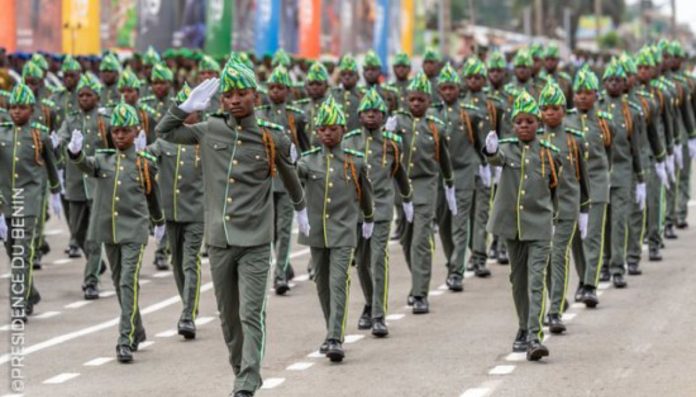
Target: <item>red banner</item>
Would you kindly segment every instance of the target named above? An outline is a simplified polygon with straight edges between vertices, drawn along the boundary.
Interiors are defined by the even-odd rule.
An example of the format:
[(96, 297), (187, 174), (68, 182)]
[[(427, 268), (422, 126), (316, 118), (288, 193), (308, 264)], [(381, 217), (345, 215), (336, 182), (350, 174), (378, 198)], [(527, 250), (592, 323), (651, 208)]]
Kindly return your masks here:
[(299, 55), (308, 58), (318, 58), (321, 52), (321, 45), (320, 41), (321, 35), (321, 0), (300, 0), (299, 5)]
[(4, 11), (0, 15), (0, 47), (4, 48), (9, 52), (14, 52), (16, 48), (16, 0), (0, 0), (0, 9)]

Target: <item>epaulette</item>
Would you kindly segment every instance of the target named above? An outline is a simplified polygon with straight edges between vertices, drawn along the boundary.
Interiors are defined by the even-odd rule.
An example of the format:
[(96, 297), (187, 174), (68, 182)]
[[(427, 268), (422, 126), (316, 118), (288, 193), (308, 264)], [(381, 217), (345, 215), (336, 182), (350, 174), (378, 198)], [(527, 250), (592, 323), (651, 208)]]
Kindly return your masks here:
[(684, 76), (677, 74), (676, 74), (672, 76), (677, 80), (681, 82), (686, 83), (686, 78)]
[(265, 110), (270, 108), (270, 105), (268, 104), (263, 104), (255, 107), (256, 110)]
[(141, 98), (140, 97), (140, 101), (145, 102), (154, 101), (156, 99), (154, 95), (148, 95)]
[(609, 113), (604, 111), (598, 111), (597, 113), (598, 117), (608, 120), (613, 120), (613, 116)]
[(394, 113), (392, 114), (397, 115), (403, 115), (412, 118), (412, 117), (411, 113), (401, 109), (398, 109), (392, 112)]
[(393, 132), (388, 131), (384, 131), (382, 135), (383, 137), (399, 143), (402, 141), (402, 137), (399, 135)]
[(96, 153), (114, 154), (116, 151), (115, 149), (107, 148), (98, 148), (100, 149), (96, 149)]
[(41, 98), (41, 103), (46, 106), (50, 107), (54, 107), (56, 106), (55, 102), (47, 98), (43, 98), (42, 100)]
[(551, 150), (556, 153), (560, 153), (560, 149), (554, 145), (549, 142), (545, 140), (541, 139), (540, 142), (541, 146), (542, 146)]
[(641, 89), (637, 89), (635, 92), (636, 94), (644, 97), (648, 97), (652, 98), (653, 96), (654, 95), (650, 92), (642, 88)]
[(577, 114), (577, 109), (575, 108), (570, 109), (566, 110), (566, 114), (569, 115), (573, 114)]
[(519, 141), (517, 137), (509, 137), (507, 138), (503, 138), (498, 141), (498, 143), (518, 143)]
[(145, 158), (151, 161), (156, 163), (157, 161), (156, 157), (149, 153), (144, 151), (137, 152), (137, 154), (141, 157)]
[(566, 132), (567, 132), (579, 137), (584, 138), (585, 134), (580, 130), (575, 128), (569, 127), (565, 127)]
[(492, 100), (501, 102), (504, 101), (504, 98), (497, 94), (499, 93), (495, 92), (492, 92), (494, 93), (487, 93), (487, 98), (492, 99)]
[(635, 102), (629, 100), (628, 103), (630, 107), (631, 107), (637, 111), (638, 111), (641, 115), (643, 111), (642, 106)]
[(31, 127), (38, 130), (45, 132), (49, 132), (49, 131), (48, 127), (41, 123), (35, 121), (31, 123)]
[(13, 127), (13, 122), (9, 121), (2, 121), (4, 122), (0, 122), (0, 127), (4, 127), (7, 128)]
[(470, 103), (461, 102), (460, 105), (462, 107), (471, 110), (475, 111), (479, 110), (478, 107)]
[(398, 90), (388, 85), (381, 85), (381, 86), (384, 90), (389, 91), (393, 93), (398, 94)]
[(432, 121), (441, 125), (445, 125), (445, 123), (443, 121), (436, 117), (431, 115), (427, 115), (426, 118), (428, 120)]
[(139, 106), (140, 108), (148, 113), (152, 114), (156, 114), (157, 112), (156, 110), (147, 104), (143, 103), (139, 103)]
[(517, 95), (517, 94), (519, 91), (520, 90), (511, 83), (507, 83), (503, 88), (503, 90), (507, 93), (511, 95)]
[(286, 105), (286, 109), (299, 114), (304, 115), (305, 112), (301, 109), (298, 108), (291, 105)]
[(364, 157), (364, 154), (358, 151), (352, 149), (344, 148), (343, 150), (345, 154), (349, 154), (358, 157)]
[(257, 125), (261, 127), (264, 127), (281, 131), (285, 130), (284, 129), (281, 125), (265, 120), (261, 119), (257, 119)]
[(299, 105), (310, 103), (310, 98), (302, 98), (304, 99), (300, 99), (293, 102), (294, 104)]
[(558, 73), (559, 77), (560, 77), (567, 80), (572, 81), (572, 79), (569, 74), (563, 71), (561, 71)]
[(321, 147), (316, 147), (309, 150), (305, 151), (301, 153), (301, 156), (304, 157), (309, 155), (320, 151), (321, 149)]
[(343, 136), (343, 138), (347, 138), (355, 136), (360, 135), (362, 131), (361, 129), (355, 129), (347, 133)]

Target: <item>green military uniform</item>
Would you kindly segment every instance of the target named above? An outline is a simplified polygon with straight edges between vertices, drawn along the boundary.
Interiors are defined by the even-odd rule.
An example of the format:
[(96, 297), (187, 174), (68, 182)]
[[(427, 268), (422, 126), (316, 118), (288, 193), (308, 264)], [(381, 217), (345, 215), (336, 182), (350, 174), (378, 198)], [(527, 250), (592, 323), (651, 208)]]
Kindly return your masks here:
[[(100, 99), (102, 104), (107, 107), (114, 107), (120, 100), (121, 95), (118, 90), (117, 81), (110, 85), (107, 85), (104, 81)], [(121, 73), (121, 66), (117, 57), (113, 53), (108, 53), (103, 58), (99, 66), (100, 72), (110, 72)]]
[[(440, 65), (442, 61), (442, 57), (436, 49), (432, 47), (427, 47), (423, 55), (423, 62), (429, 61)], [(433, 104), (440, 103), (442, 100), (439, 91), (433, 87), (437, 87), (438, 77), (439, 77), (437, 73), (431, 76), (427, 76), (431, 86), (433, 88), (431, 92), (431, 99)], [(403, 107), (406, 108), (406, 106)]]
[[(360, 95), (364, 95), (370, 89), (374, 88), (387, 105), (388, 109), (390, 113), (399, 108), (399, 104), (398, 91), (389, 85), (383, 85), (379, 81), (371, 83), (369, 82), (364, 86), (360, 87)], [(369, 50), (364, 56), (363, 73), (368, 69), (373, 69), (382, 70), (382, 65), (381, 60), (373, 50)]]
[[(553, 79), (561, 89), (566, 100), (566, 105), (569, 109), (574, 107), (573, 106), (572, 78), (569, 74), (561, 70), (559, 70), (557, 65), (556, 69), (550, 70), (543, 68), (540, 74), (540, 78), (543, 80)], [(554, 43), (550, 43), (545, 49), (543, 53), (543, 59), (554, 59), (558, 60), (560, 57), (560, 51), (558, 45)]]
[[(357, 86), (347, 88), (340, 84), (341, 85), (331, 88), (331, 94), (337, 103), (341, 106), (346, 118), (346, 130), (349, 131), (360, 128), (360, 122), (358, 113), (358, 109), (362, 95), (359, 91)], [(339, 65), (341, 72), (351, 72), (357, 75), (357, 65), (354, 59), (349, 55), (344, 55)]]
[[(329, 95), (327, 92), (325, 95), (320, 98), (306, 98), (293, 102), (293, 105), (297, 107), (303, 111), (305, 115), (307, 136), (308, 136), (311, 147), (322, 146), (316, 135), (314, 121), (315, 118), (321, 105)], [(306, 83), (313, 82), (323, 82), (328, 84), (328, 73), (322, 64), (316, 61), (309, 69), (306, 79)]]
[[(208, 55), (204, 55), (201, 59), (198, 64), (198, 72), (211, 72), (215, 74), (215, 76), (219, 76), (221, 69), (219, 63), (215, 59)], [(210, 115), (215, 113), (221, 111), (221, 105), (220, 101), (221, 93), (217, 92), (211, 99), (208, 107), (203, 113), (203, 119), (206, 120)]]
[[(409, 79), (408, 78), (401, 80), (396, 80), (390, 83), (390, 87), (396, 91), (399, 107), (400, 109), (404, 110), (408, 108), (407, 100), (408, 92)], [(393, 66), (404, 66), (411, 67), (411, 61), (408, 54), (402, 52), (395, 55), (393, 62)]]
[[(71, 91), (64, 87), (54, 93), (51, 99), (56, 106), (57, 117), (56, 120), (56, 128), (58, 128), (69, 114), (76, 110), (78, 106), (77, 90), (75, 88)], [(63, 62), (61, 69), (64, 72), (74, 72), (81, 73), (81, 68), (78, 62), (68, 54)]]

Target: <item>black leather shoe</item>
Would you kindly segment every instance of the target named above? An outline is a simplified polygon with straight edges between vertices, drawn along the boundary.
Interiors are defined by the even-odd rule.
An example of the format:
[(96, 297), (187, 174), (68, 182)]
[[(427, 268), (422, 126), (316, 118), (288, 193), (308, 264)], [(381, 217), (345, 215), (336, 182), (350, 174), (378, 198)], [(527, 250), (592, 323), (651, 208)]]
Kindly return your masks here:
[(627, 271), (629, 275), (641, 275), (642, 271), (639, 267), (639, 263), (635, 262), (628, 262), (627, 266), (628, 270)]
[(251, 392), (245, 391), (239, 391), (234, 393), (233, 397), (253, 397), (253, 395)]
[(41, 255), (47, 255), (51, 250), (50, 246), (44, 239), (40, 245), (38, 249)]
[(27, 302), (25, 306), (25, 312), (26, 316), (29, 316), (33, 314), (34, 310), (34, 304), (31, 302)]
[(508, 265), (509, 263), (509, 257), (506, 249), (502, 247), (501, 247), (498, 254), (497, 259), (498, 264), (503, 265)]
[(687, 229), (688, 227), (688, 222), (685, 220), (678, 220), (676, 224), (676, 228), (679, 229)]
[(289, 285), (288, 285), (287, 281), (280, 279), (276, 278), (274, 282), (274, 288), (276, 295), (285, 295), (290, 289)]
[(566, 327), (562, 321), (561, 318), (562, 317), (558, 314), (549, 314), (548, 319), (549, 325), (549, 329), (552, 334), (560, 334), (566, 331)]
[(127, 345), (120, 345), (116, 347), (117, 357), (118, 362), (123, 363), (130, 363), (133, 359), (132, 350), (131, 352), (131, 347)]
[(580, 282), (576, 291), (574, 297), (575, 302), (579, 302), (582, 301), (583, 294), (584, 290), (584, 286), (582, 282)]
[(652, 261), (662, 261), (662, 256), (658, 247), (652, 247), (650, 248), (649, 249), (649, 260)]
[(326, 340), (320, 345), (319, 352), (321, 354), (326, 354), (328, 350), (329, 346), (329, 344), (328, 340)]
[(476, 265), (474, 272), (475, 276), (481, 278), (489, 277), (491, 274), (490, 269), (486, 268), (485, 263), (481, 263)]
[(468, 261), (467, 263), (466, 270), (469, 271), (473, 271), (475, 270), (475, 266), (473, 262), (473, 257), (470, 256)]
[(587, 308), (594, 308), (598, 305), (599, 301), (596, 292), (596, 288), (588, 285), (584, 287), (582, 299), (583, 303), (585, 304)]
[(372, 335), (376, 336), (377, 337), (386, 337), (389, 333), (387, 326), (383, 317), (379, 317), (372, 320), (372, 332), (371, 330)]
[(449, 289), (450, 290), (454, 292), (459, 292), (463, 291), (463, 289), (462, 276), (456, 273), (454, 273), (449, 275), (446, 281), (446, 284)]
[(67, 253), (69, 258), (79, 258), (82, 256), (80, 250), (78, 246), (77, 246), (72, 245), (68, 247), (68, 249)]
[(180, 320), (177, 325), (178, 334), (183, 336), (187, 340), (195, 339), (196, 335), (196, 327), (194, 321), (190, 320)]
[(101, 275), (106, 272), (107, 268), (107, 266), (105, 262), (100, 262), (100, 267), (99, 274)]
[(678, 237), (674, 230), (674, 229), (673, 225), (666, 225), (664, 231), (664, 237), (667, 239), (677, 239)]
[(515, 352), (524, 352), (526, 351), (528, 346), (527, 337), (528, 334), (526, 330), (519, 329), (517, 334), (513, 343), (512, 347), (512, 351)]
[(160, 271), (165, 271), (169, 269), (169, 266), (167, 262), (166, 257), (162, 256), (156, 256), (154, 261), (153, 263), (157, 270)]
[(602, 282), (606, 282), (610, 281), (611, 277), (608, 268), (603, 266), (600, 273), (599, 281)]
[(358, 324), (358, 329), (362, 330), (366, 330), (371, 328), (372, 326), (372, 317), (371, 306), (367, 305), (365, 305), (362, 313), (359, 319)]
[(614, 274), (612, 277), (612, 282), (615, 288), (624, 288), (628, 285), (624, 278), (622, 274)]
[(39, 258), (35, 258), (32, 264), (32, 270), (41, 270), (42, 268), (42, 264), (40, 259)]
[(295, 276), (294, 270), (291, 264), (288, 264), (286, 271), (286, 279), (289, 281), (293, 280)]
[(498, 245), (498, 240), (493, 240), (491, 244), (490, 248), (488, 252), (488, 257), (492, 258), (496, 258), (498, 255), (498, 249), (499, 243)]
[(144, 342), (146, 339), (146, 334), (144, 329), (143, 328), (141, 332), (136, 332), (133, 343), (130, 347), (132, 352), (137, 352), (139, 348), (140, 343)]
[(527, 349), (527, 361), (537, 361), (544, 357), (549, 356), (549, 351), (539, 340), (535, 339), (530, 341)]
[(429, 313), (429, 304), (426, 297), (414, 297), (413, 309), (412, 310), (413, 314), (425, 314)]
[(328, 347), (326, 355), (330, 360), (332, 362), (340, 362), (345, 358), (345, 353), (340, 342), (335, 340), (328, 340)]
[(94, 285), (90, 284), (83, 287), (84, 295), (84, 299), (87, 300), (92, 300), (99, 299), (99, 291), (96, 285)]
[(313, 268), (312, 269), (311, 265), (307, 267), (307, 272), (309, 279), (310, 280), (314, 280), (315, 276), (315, 272)]
[(407, 305), (409, 306), (413, 306), (414, 302), (414, 298), (410, 293), (407, 298)]

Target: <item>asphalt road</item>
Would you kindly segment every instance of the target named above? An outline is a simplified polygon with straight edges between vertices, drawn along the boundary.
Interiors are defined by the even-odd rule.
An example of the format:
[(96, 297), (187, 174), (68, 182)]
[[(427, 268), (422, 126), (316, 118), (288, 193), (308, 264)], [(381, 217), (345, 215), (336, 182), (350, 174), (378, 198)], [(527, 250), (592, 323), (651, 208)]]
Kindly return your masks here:
[[(692, 200), (691, 229), (679, 232), (679, 240), (667, 241), (663, 262), (643, 262), (643, 276), (629, 277), (627, 290), (617, 290), (607, 284), (600, 285), (600, 305), (594, 311), (575, 304), (566, 312), (567, 334), (550, 337), (546, 342), (552, 354), (540, 363), (528, 363), (522, 354), (510, 354), (516, 323), (508, 277), (509, 267), (491, 264), (492, 277), (487, 279), (466, 278), (463, 294), (446, 291), (444, 261), (439, 248), (434, 261), (430, 315), (414, 316), (405, 305), (411, 280), (399, 244), (391, 244), (391, 279), (388, 322), (391, 336), (379, 340), (356, 328), (364, 299), (354, 270), (343, 364), (333, 364), (315, 353), (325, 333), (315, 287), (305, 274), (309, 250), (294, 245), (292, 262), (298, 275), (288, 296), (276, 297), (269, 289), (267, 350), (262, 370), (265, 384), (256, 396), (548, 396), (695, 396), (696, 386), (692, 374), (696, 373), (696, 316), (696, 271), (693, 260), (696, 237), (696, 215)], [(44, 268), (34, 274), (43, 299), (27, 325), (24, 366), (25, 396), (225, 396), (230, 393), (233, 377), (217, 316), (209, 271), (204, 270), (197, 339), (186, 342), (175, 332), (180, 306), (171, 272), (157, 272), (152, 263), (154, 244), (149, 245), (141, 274), (140, 305), (149, 343), (136, 354), (134, 363), (122, 366), (115, 361), (118, 307), (108, 272), (101, 278), (102, 299), (84, 302), (81, 290), (83, 259), (68, 259), (62, 252), (69, 238), (64, 222), (54, 219), (46, 226), (52, 251), (44, 259)], [(10, 392), (7, 356), (9, 337), (7, 304), (0, 308), (0, 396)], [(3, 253), (0, 284), (0, 301), (8, 302), (8, 262)], [(568, 293), (572, 294), (577, 278), (573, 273)]]

